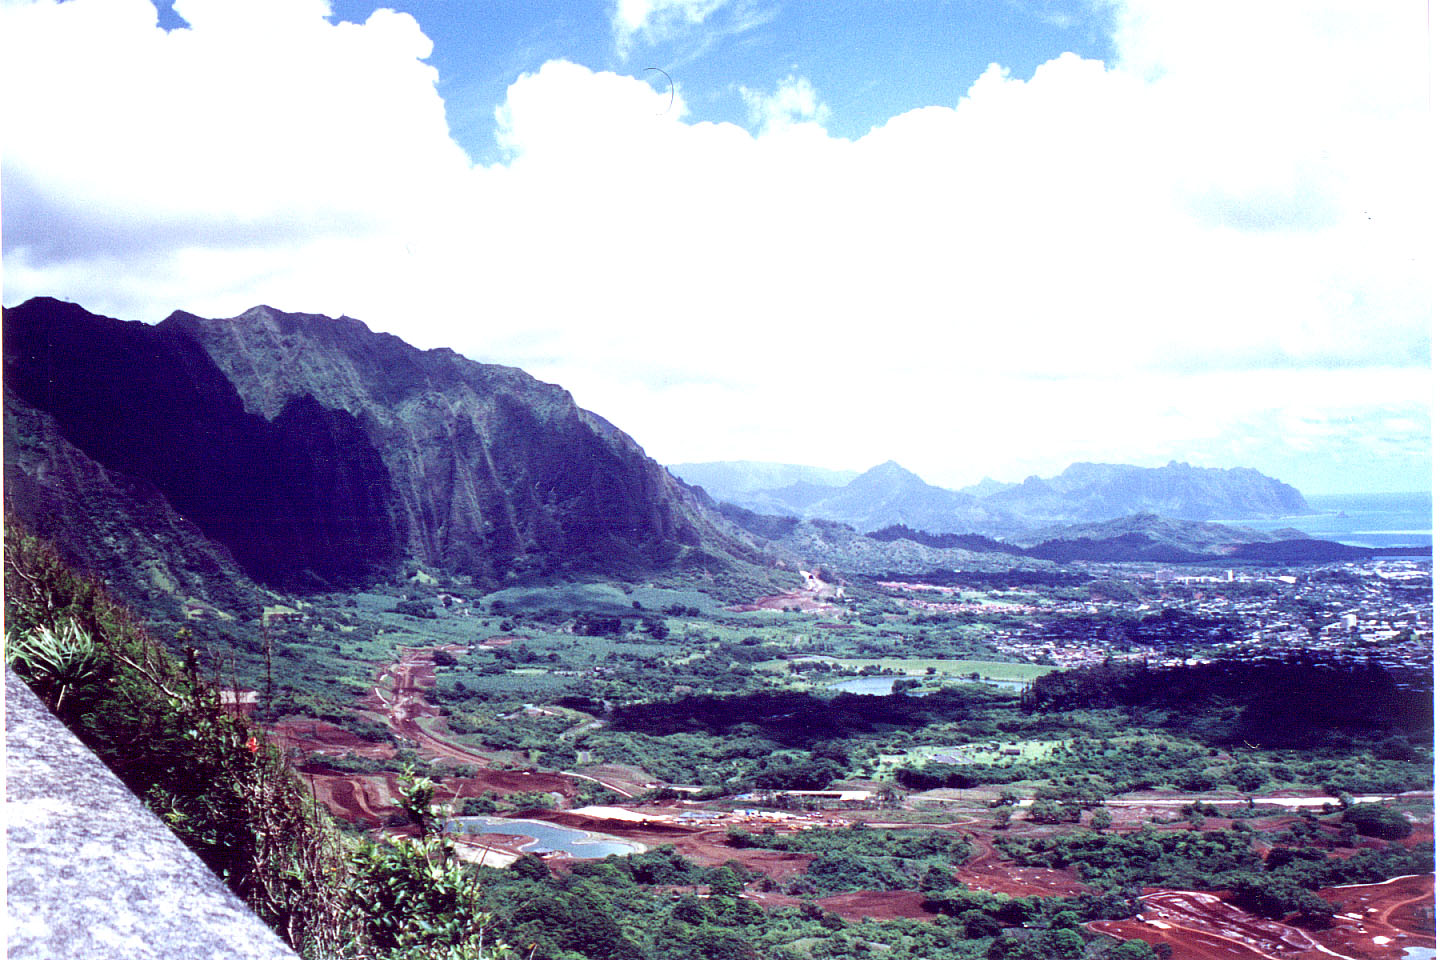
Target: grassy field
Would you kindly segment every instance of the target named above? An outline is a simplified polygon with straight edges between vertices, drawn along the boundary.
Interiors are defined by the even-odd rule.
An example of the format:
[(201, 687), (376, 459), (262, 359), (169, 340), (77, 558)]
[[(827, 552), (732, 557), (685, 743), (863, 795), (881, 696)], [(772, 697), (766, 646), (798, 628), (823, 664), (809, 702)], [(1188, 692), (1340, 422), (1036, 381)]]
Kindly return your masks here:
[(1070, 741), (1036, 740), (1015, 741), (1002, 739), (955, 746), (922, 746), (913, 748), (902, 754), (881, 755), (877, 773), (888, 773), (894, 769), (908, 764), (921, 765), (932, 761), (939, 755), (968, 764), (992, 765), (1010, 762), (1028, 762), (1048, 759), (1061, 747)]

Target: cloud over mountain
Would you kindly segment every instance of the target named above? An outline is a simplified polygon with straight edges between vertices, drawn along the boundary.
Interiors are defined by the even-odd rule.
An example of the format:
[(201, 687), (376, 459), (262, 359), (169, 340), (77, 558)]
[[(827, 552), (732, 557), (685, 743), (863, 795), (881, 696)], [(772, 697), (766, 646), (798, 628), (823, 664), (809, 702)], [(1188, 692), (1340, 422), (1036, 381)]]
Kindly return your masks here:
[[(1024, 79), (997, 63), (947, 103), (903, 113), (854, 141), (830, 135), (818, 121), (838, 97), (795, 74), (756, 100), (755, 131), (695, 118), (682, 76), (674, 99), (640, 80), (557, 59), (518, 76), (497, 111), (502, 163), (473, 165), (449, 136), (427, 39), (408, 15), (379, 11), (363, 25), (330, 22), (325, 4), (176, 2), (189, 29), (162, 31), (144, 0), (8, 3), (0, 15), (1, 81), (27, 95), (5, 103), (5, 251), (8, 300), (57, 293), (121, 317), (156, 320), (174, 306), (228, 316), (258, 301), (359, 316), (417, 342), (522, 365), (572, 388), (584, 404), (626, 424), (663, 459), (744, 457), (825, 462), (831, 444), (820, 424), (843, 425), (854, 467), (892, 456), (956, 485), (971, 480), (955, 442), (935, 444), (936, 418), (966, 412), (963, 439), (1020, 476), (1088, 458), (1255, 462), (1246, 444), (1265, 452), (1269, 472), (1324, 466), (1302, 447), (1310, 429), (1335, 444), (1339, 461), (1365, 462), (1351, 425), (1411, 424), (1392, 438), (1428, 459), (1430, 306), (1423, 196), (1429, 171), (1423, 20), (1340, 5), (1186, 6), (1137, 0), (1117, 5), (1112, 63), (1063, 54)], [(616, 30), (706, 16), (707, 3), (620, 3)]]

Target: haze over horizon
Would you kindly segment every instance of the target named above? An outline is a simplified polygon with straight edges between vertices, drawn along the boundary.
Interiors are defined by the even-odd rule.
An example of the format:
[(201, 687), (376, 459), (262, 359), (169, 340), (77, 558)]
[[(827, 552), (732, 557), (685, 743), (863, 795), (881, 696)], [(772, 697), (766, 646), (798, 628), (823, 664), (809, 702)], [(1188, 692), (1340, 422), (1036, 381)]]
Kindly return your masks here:
[[(776, 466), (792, 466), (809, 469), (859, 475), (886, 464), (894, 464), (914, 474), (932, 486), (953, 490), (961, 490), (989, 480), (1005, 485), (1020, 483), (1032, 477), (1045, 479), (1063, 472), (1065, 467), (1045, 475), (1031, 473), (1023, 476), (1001, 477), (988, 473), (983, 473), (970, 483), (952, 486), (932, 481), (892, 457), (885, 461), (860, 467), (838, 466), (833, 463), (811, 464), (788, 464), (771, 461), (694, 461), (665, 464), (672, 472), (677, 468), (689, 467), (717, 463), (759, 463)], [(1296, 488), (1307, 498), (1363, 495), (1375, 493), (1382, 494), (1431, 494), (1433, 488), (1429, 484), (1409, 490), (1400, 489), (1380, 491), (1345, 489), (1340, 490), (1308, 489), (1284, 477), (1273, 477)], [(1246, 468), (1247, 464), (1220, 465), (1189, 463), (1192, 467), (1222, 469)], [(1124, 465), (1146, 468), (1162, 467), (1173, 461), (1160, 462), (1128, 462)], [(1075, 463), (1100, 462), (1093, 460), (1082, 460)]]
[(47, 294), (123, 319), (157, 322), (176, 309), (222, 318), (256, 305), (354, 317), (424, 348), (444, 346), (560, 384), (666, 463), (752, 459), (862, 470), (891, 458), (939, 487), (1055, 475), (1075, 461), (1255, 468), (1312, 495), (1431, 488), (1431, 139), (1424, 7), (1293, 3), (1180, 5), (1156, 0), (1026, 0), (983, 12), (958, 4), (861, 5), (837, 12), (781, 0), (552, 0), (502, 12), (409, 0), (245, 0), (2, 0), (4, 304)]

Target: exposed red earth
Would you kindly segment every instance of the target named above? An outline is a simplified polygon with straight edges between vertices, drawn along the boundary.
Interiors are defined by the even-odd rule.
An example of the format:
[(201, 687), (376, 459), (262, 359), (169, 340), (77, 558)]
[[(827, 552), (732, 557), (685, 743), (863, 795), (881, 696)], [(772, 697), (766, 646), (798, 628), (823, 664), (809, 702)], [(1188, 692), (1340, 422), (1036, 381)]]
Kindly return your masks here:
[(780, 594), (761, 597), (749, 603), (732, 606), (727, 609), (736, 612), (752, 612), (762, 610), (792, 610), (807, 613), (834, 613), (839, 609), (829, 601), (843, 594), (843, 586), (826, 583), (815, 574), (802, 569), (800, 573), (804, 580), (803, 588)]
[(1169, 944), (1176, 960), (1240, 960), (1251, 957), (1272, 960), (1316, 960), (1331, 955), (1357, 960), (1401, 960), (1405, 947), (1434, 947), (1434, 874), (1397, 879), (1384, 883), (1331, 888), (1320, 891), (1321, 896), (1336, 906), (1336, 923), (1331, 929), (1314, 931), (1254, 916), (1227, 902), (1225, 894), (1151, 889), (1140, 899), (1146, 909), (1137, 917), (1129, 920), (1092, 922), (1088, 928), (1120, 939), (1139, 938), (1153, 945)]
[(1096, 921), (1088, 925), (1090, 929), (1122, 939), (1139, 938), (1154, 945), (1169, 944), (1176, 960), (1232, 960), (1236, 958), (1287, 958), (1320, 955), (1315, 943), (1306, 932), (1278, 922), (1256, 917), (1227, 902), (1221, 894), (1152, 889), (1140, 899), (1145, 909), (1137, 918), (1118, 921)]
[(308, 719), (304, 720), (283, 720), (271, 726), (269, 734), (271, 740), (288, 754), (297, 751), (308, 757), (353, 754), (364, 757), (377, 758), (388, 758), (394, 755), (395, 749), (392, 744), (367, 741), (347, 730), (325, 721)]
[(396, 801), (396, 779), (394, 773), (358, 774), (341, 774), (301, 769), (301, 776), (311, 787), (316, 800), (325, 806), (335, 816), (371, 827), (381, 826), (400, 809)]
[(932, 920), (937, 916), (923, 907), (924, 895), (914, 891), (861, 891), (822, 898), (816, 901), (823, 909), (833, 912), (848, 920), (858, 920), (868, 917), (881, 920), (903, 918), (923, 920)]
[(1002, 860), (995, 852), (990, 838), (979, 832), (967, 832), (967, 838), (976, 851), (956, 872), (956, 880), (971, 888), (1016, 896), (1061, 896), (1093, 892), (1068, 871), (1047, 868), (1021, 867)]
[[(815, 857), (809, 854), (736, 847), (727, 842), (728, 827), (693, 825), (661, 821), (635, 821), (597, 818), (561, 810), (530, 815), (537, 819), (639, 841), (649, 846), (668, 844), (700, 865), (715, 866), (733, 860), (777, 882), (804, 873)], [(1058, 896), (1091, 892), (1068, 871), (1045, 868), (1021, 867), (1002, 861), (985, 835), (961, 829), (961, 822), (937, 827), (963, 834), (976, 850), (971, 857), (957, 868), (955, 878), (973, 889), (982, 889), (1014, 896)], [(916, 892), (868, 892), (843, 910), (835, 910), (843, 916), (935, 916), (919, 907), (924, 898)], [(754, 898), (766, 904), (799, 903), (800, 899), (772, 893), (756, 894)], [(863, 912), (866, 903), (878, 910), (903, 910), (908, 912), (888, 914)], [(875, 824), (876, 828), (913, 829), (913, 824)]]
[(496, 648), (508, 646), (517, 640), (525, 640), (529, 637), (519, 637), (512, 635), (492, 635), (479, 644), (483, 647)]
[(1322, 889), (1318, 894), (1336, 908), (1336, 923), (1331, 929), (1317, 932), (1314, 939), (1336, 952), (1360, 958), (1400, 958), (1405, 947), (1436, 947), (1435, 905), (1435, 875), (1429, 875), (1396, 878), (1383, 883), (1345, 886)]
[(814, 859), (813, 855), (784, 851), (734, 847), (727, 843), (727, 828), (708, 824), (687, 824), (661, 820), (627, 820), (592, 817), (567, 811), (547, 811), (529, 814), (532, 818), (578, 829), (593, 831), (640, 842), (648, 846), (673, 845), (679, 853), (704, 866), (718, 866), (732, 860), (738, 861), (748, 869), (778, 882), (804, 873)]
[(798, 906), (805, 903), (812, 903), (849, 921), (857, 921), (867, 918), (878, 920), (899, 919), (934, 920), (938, 915), (924, 908), (924, 895), (914, 891), (859, 891), (810, 900), (798, 897), (770, 892), (746, 892), (745, 897), (767, 907)]

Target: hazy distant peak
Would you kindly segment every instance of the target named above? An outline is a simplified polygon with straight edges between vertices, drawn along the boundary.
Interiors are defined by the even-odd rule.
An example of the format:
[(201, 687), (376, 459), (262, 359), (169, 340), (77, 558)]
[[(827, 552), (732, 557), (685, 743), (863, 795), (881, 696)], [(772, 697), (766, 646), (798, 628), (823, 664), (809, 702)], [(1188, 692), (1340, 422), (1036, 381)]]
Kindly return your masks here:
[(871, 478), (876, 479), (910, 481), (925, 483), (918, 475), (907, 469), (894, 460), (888, 460), (883, 463), (871, 468), (861, 475), (859, 479)]
[(1015, 484), (1003, 483), (985, 475), (978, 483), (962, 488), (959, 492), (978, 498), (984, 498), (1012, 487)]
[(858, 475), (853, 471), (843, 471), (805, 465), (757, 461), (714, 461), (670, 464), (668, 468), (672, 474), (689, 484), (702, 487), (716, 499), (739, 503), (749, 494), (756, 491), (781, 489), (800, 484), (837, 488), (842, 487)]

